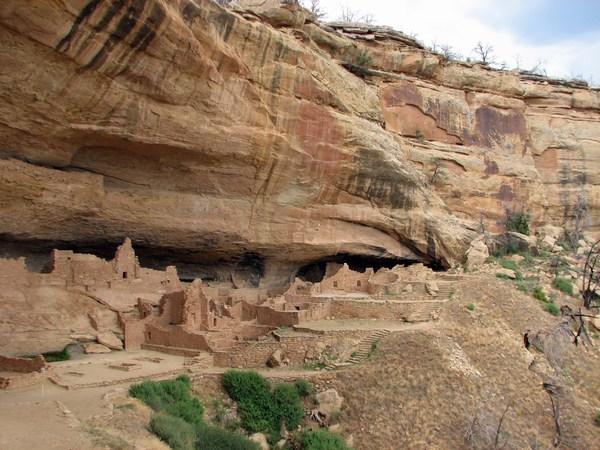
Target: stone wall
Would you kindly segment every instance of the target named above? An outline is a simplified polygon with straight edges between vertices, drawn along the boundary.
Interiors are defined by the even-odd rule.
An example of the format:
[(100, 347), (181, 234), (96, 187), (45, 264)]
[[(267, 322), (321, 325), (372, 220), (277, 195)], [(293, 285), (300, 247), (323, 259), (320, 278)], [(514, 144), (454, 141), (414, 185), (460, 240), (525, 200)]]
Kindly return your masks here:
[(361, 299), (356, 300), (340, 299), (333, 299), (331, 315), (336, 319), (366, 319), (389, 320), (395, 320), (411, 322), (426, 321), (431, 320), (439, 315), (439, 311), (444, 302), (436, 301), (429, 301), (409, 302), (385, 300)]
[(145, 343), (156, 345), (181, 348), (185, 348), (206, 351), (212, 351), (204, 335), (194, 333), (177, 326), (169, 327), (161, 327), (156, 325), (148, 324), (145, 329)]
[(24, 373), (39, 372), (44, 370), (48, 367), (42, 355), (39, 355), (33, 358), (18, 358), (8, 357), (0, 355), (0, 371)]

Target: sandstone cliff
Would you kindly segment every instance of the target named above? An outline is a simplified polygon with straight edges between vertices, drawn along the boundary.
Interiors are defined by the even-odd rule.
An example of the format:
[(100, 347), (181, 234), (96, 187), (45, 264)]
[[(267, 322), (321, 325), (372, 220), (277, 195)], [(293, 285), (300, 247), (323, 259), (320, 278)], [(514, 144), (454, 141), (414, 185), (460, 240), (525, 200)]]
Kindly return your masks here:
[[(265, 276), (338, 254), (438, 262), (446, 266), (462, 261), (466, 247), (483, 223), (487, 229), (499, 230), (506, 208), (530, 210), (535, 223), (568, 223), (577, 200), (587, 205), (586, 228), (593, 232), (600, 231), (600, 92), (586, 88), (529, 80), (516, 73), (493, 71), (480, 66), (446, 62), (393, 30), (321, 26), (295, 5), (257, 9), (225, 9), (210, 0), (66, 0), (62, 2), (5, 0), (0, 6), (0, 236), (3, 241), (35, 245), (103, 246), (131, 237), (136, 246), (174, 255), (181, 261), (219, 264), (258, 258)], [(366, 50), (374, 62), (365, 78), (353, 74), (347, 66)]]

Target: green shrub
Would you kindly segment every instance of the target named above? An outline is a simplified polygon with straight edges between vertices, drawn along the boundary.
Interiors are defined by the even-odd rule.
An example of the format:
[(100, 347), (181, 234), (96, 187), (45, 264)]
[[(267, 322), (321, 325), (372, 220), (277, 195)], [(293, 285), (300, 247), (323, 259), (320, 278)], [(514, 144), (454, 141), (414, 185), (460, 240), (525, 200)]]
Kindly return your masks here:
[(42, 355), (46, 361), (47, 362), (56, 362), (70, 360), (71, 356), (66, 346), (62, 351), (50, 352), (42, 353)]
[(314, 392), (314, 388), (312, 384), (306, 380), (302, 379), (298, 379), (295, 383), (295, 386), (298, 393), (301, 397), (307, 397), (313, 394)]
[(554, 281), (553, 286), (560, 291), (569, 295), (572, 296), (574, 295), (573, 286), (572, 282), (569, 280), (565, 278), (557, 277)]
[(237, 402), (242, 427), (251, 432), (262, 432), (270, 435), (274, 438), (279, 436), (281, 420), (285, 421), (287, 429), (296, 429), (304, 414), (302, 403), (296, 386), (288, 384), (279, 384), (272, 392), (268, 381), (255, 372), (246, 372), (229, 370), (224, 374), (223, 385), (225, 390), (231, 398)]
[(223, 387), (230, 398), (238, 402), (242, 401), (270, 399), (270, 385), (266, 379), (256, 372), (252, 371), (245, 371), (227, 370), (223, 376)]
[(556, 304), (554, 303), (544, 303), (543, 306), (544, 310), (549, 313), (555, 316), (559, 316), (560, 314), (560, 310)]
[(157, 436), (174, 450), (193, 450), (196, 439), (196, 433), (193, 426), (182, 419), (165, 413), (153, 414), (149, 427), (150, 431)]
[(530, 220), (530, 215), (522, 212), (513, 212), (507, 211), (506, 230), (510, 232), (515, 232), (526, 235), (530, 234), (529, 224)]
[(300, 442), (302, 450), (351, 450), (349, 448), (341, 437), (331, 432), (324, 430), (318, 430), (316, 431), (307, 431), (303, 433), (300, 438)]
[(474, 311), (476, 307), (475, 306), (475, 305), (471, 303), (472, 304), (469, 304), (465, 307), (470, 311)]
[(538, 286), (536, 286), (533, 291), (533, 297), (542, 302), (547, 303), (548, 301), (546, 294), (542, 288)]
[(595, 421), (596, 425), (600, 426), (600, 409), (598, 410), (597, 411), (595, 417)]
[(278, 384), (273, 391), (273, 404), (275, 408), (275, 415), (279, 420), (283, 419), (285, 421), (286, 429), (293, 430), (297, 428), (301, 421), (304, 415), (304, 409), (298, 392), (295, 386), (290, 384)]
[(507, 275), (503, 273), (496, 273), (496, 277), (499, 279), (506, 280), (511, 280), (511, 278)]
[(197, 437), (196, 450), (259, 450), (259, 446), (244, 436), (237, 433), (221, 429), (221, 428), (206, 425), (201, 427), (198, 431)]
[(501, 266), (506, 269), (513, 270), (514, 272), (518, 272), (519, 270), (519, 268), (516, 262), (511, 260), (507, 260), (505, 259), (500, 261), (501, 265)]
[(362, 49), (364, 50), (359, 51), (355, 57), (354, 60), (354, 64), (359, 67), (367, 69), (371, 67), (373, 61), (372, 57), (370, 53), (367, 49)]
[(140, 399), (149, 406), (156, 412), (163, 412), (182, 419), (186, 422), (192, 425), (197, 426), (201, 424), (204, 410), (202, 404), (190, 394), (190, 385), (189, 378), (185, 376), (181, 376), (174, 380), (165, 381), (159, 382), (147, 381), (131, 386), (129, 392), (131, 396)]

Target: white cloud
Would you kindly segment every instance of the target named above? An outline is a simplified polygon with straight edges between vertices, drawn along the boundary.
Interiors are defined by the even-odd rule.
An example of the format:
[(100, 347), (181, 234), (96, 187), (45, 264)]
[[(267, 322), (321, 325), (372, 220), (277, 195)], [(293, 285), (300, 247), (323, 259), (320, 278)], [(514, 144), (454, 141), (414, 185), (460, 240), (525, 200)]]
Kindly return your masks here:
[(322, 7), (328, 14), (327, 20), (338, 19), (343, 5), (372, 16), (378, 24), (391, 26), (406, 33), (415, 33), (420, 40), (429, 45), (435, 42), (452, 46), (455, 51), (467, 57), (474, 56), (472, 50), (476, 43), (480, 41), (492, 44), (497, 62), (507, 62), (509, 67), (515, 67), (519, 58), (521, 68), (530, 69), (541, 60), (549, 76), (564, 77), (582, 76), (589, 80), (591, 77), (596, 85), (600, 82), (600, 29), (550, 44), (538, 44), (526, 43), (512, 31), (498, 25), (530, 10), (535, 3), (544, 0), (529, 0), (525, 2), (521, 0), (462, 0), (445, 1), (431, 0), (371, 0), (367, 2), (359, 0), (321, 0)]

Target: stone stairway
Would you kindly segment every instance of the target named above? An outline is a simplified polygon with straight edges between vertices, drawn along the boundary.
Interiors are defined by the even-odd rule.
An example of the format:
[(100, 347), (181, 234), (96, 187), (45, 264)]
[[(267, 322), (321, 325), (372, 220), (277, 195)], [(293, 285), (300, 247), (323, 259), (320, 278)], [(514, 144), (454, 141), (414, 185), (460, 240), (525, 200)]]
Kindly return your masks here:
[(391, 333), (390, 330), (379, 330), (360, 340), (358, 345), (358, 349), (346, 362), (332, 362), (325, 366), (325, 370), (333, 370), (339, 368), (346, 367), (364, 362), (369, 356), (372, 350), (373, 344), (377, 342)]

